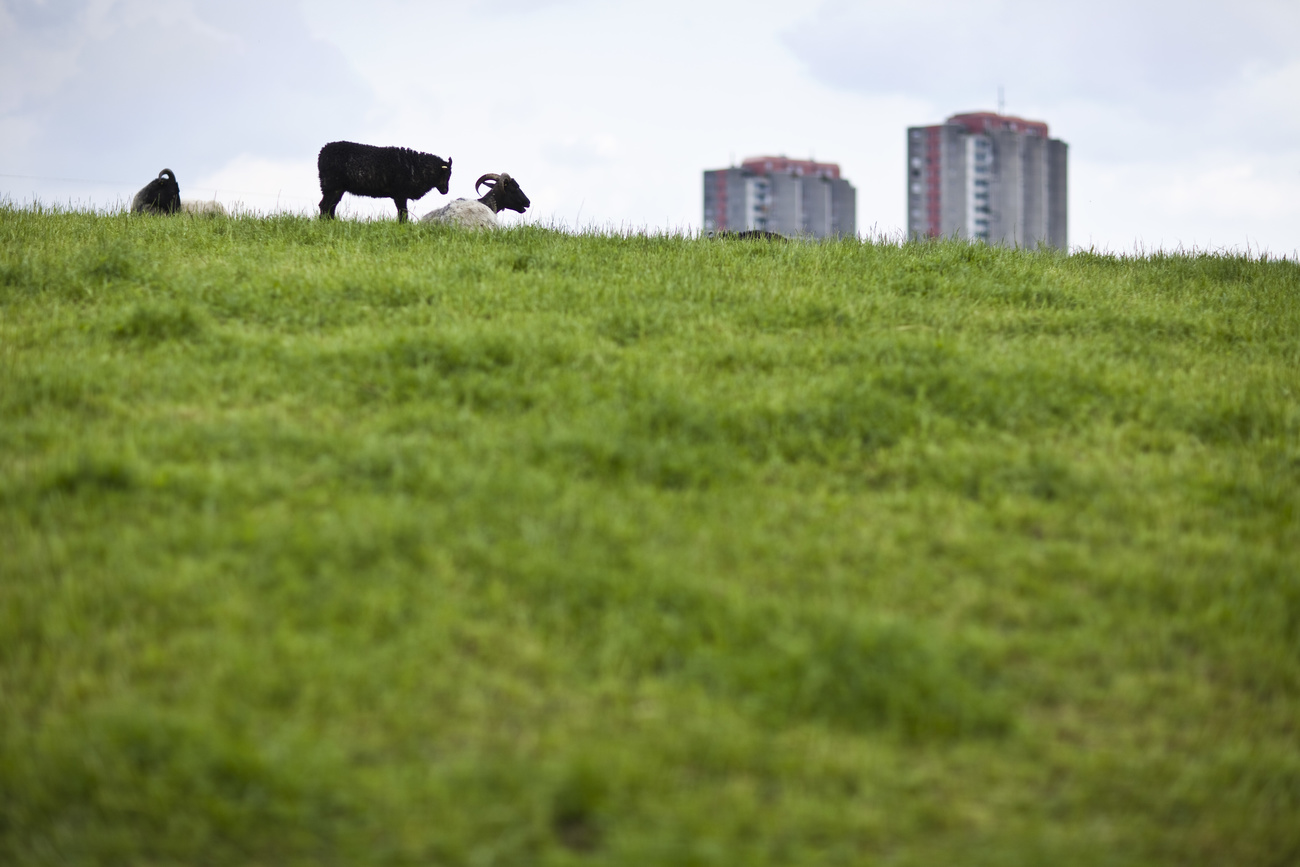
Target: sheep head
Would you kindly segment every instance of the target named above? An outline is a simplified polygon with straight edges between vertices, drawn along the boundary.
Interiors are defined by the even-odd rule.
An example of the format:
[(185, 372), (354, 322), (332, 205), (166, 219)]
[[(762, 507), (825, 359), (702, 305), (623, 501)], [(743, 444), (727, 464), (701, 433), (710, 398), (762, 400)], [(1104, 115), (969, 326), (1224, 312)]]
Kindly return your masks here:
[(476, 181), (474, 189), (477, 194), (480, 185), (487, 185), (490, 191), (479, 200), (496, 212), (506, 207), (522, 214), (530, 206), (531, 202), (514, 179), (507, 173), (489, 173), (482, 176)]
[(428, 173), (426, 182), (432, 181), (432, 186), (445, 196), (448, 192), (452, 168), (452, 158), (444, 160), (436, 155), (428, 154), (423, 154), (425, 164), (425, 168)]

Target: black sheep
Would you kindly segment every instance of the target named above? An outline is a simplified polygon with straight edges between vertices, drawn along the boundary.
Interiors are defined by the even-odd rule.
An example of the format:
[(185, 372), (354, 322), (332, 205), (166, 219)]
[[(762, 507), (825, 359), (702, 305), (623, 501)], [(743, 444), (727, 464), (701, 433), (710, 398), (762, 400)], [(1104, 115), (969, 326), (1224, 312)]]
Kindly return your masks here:
[(320, 203), (320, 216), (332, 218), (344, 193), (379, 198), (392, 198), (398, 209), (399, 221), (407, 220), (407, 199), (418, 199), (435, 187), (442, 195), (448, 192), (451, 170), (451, 160), (401, 147), (379, 147), (343, 141), (326, 144), (318, 155), (318, 170), (323, 197)]
[(164, 168), (157, 178), (151, 181), (134, 196), (131, 209), (132, 213), (161, 214), (170, 214), (178, 212), (181, 208), (179, 185), (172, 170)]
[(719, 238), (745, 240), (762, 240), (773, 241), (780, 240), (789, 240), (781, 234), (765, 230), (748, 230), (738, 231), (724, 230), (709, 234), (711, 238)]

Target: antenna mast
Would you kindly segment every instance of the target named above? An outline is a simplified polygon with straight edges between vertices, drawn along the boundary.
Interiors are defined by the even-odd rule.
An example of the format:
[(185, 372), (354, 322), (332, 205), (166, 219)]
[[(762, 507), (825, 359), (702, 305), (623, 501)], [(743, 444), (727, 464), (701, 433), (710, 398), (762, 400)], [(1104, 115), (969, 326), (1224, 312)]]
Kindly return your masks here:
[(1004, 92), (1003, 87), (999, 84), (998, 91), (998, 115), (1000, 116), (1004, 114), (1005, 101), (1004, 100)]

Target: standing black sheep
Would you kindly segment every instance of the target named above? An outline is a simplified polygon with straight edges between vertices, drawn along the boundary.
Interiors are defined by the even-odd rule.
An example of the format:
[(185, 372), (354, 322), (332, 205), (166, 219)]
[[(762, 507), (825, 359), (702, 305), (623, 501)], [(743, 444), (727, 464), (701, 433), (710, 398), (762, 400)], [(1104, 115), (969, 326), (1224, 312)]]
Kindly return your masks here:
[(181, 208), (179, 187), (173, 171), (165, 168), (159, 174), (158, 178), (151, 181), (134, 196), (131, 209), (132, 213), (161, 214), (170, 214), (178, 212)]
[(452, 160), (400, 147), (379, 147), (343, 141), (326, 144), (318, 155), (318, 168), (323, 197), (320, 203), (320, 215), (332, 218), (344, 193), (379, 198), (392, 198), (398, 209), (399, 221), (407, 220), (407, 199), (419, 199), (434, 187), (444, 195), (448, 192)]

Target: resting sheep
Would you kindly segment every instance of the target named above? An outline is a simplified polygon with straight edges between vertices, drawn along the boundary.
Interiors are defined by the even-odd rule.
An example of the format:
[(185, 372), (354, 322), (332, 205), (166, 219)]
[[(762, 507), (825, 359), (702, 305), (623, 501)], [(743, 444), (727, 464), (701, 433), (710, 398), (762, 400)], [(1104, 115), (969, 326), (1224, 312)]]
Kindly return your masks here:
[(323, 198), (320, 203), (321, 217), (334, 218), (336, 208), (344, 193), (377, 198), (392, 198), (398, 209), (399, 222), (407, 220), (407, 199), (418, 199), (435, 187), (444, 196), (448, 190), (452, 160), (400, 147), (379, 147), (343, 141), (327, 143), (319, 152), (318, 169)]
[(187, 200), (181, 202), (181, 209), (185, 214), (193, 216), (206, 216), (223, 217), (228, 216), (228, 212), (222, 204), (214, 200), (210, 201), (191, 201)]
[(786, 236), (766, 230), (747, 230), (739, 231), (724, 230), (715, 232), (710, 232), (708, 238), (724, 239), (781, 241), (788, 240)]
[(179, 186), (172, 170), (164, 168), (157, 178), (151, 181), (135, 195), (130, 212), (144, 214), (173, 214), (181, 209)]
[(470, 228), (494, 228), (498, 226), (497, 213), (505, 207), (522, 214), (531, 203), (516, 181), (507, 173), (496, 174), (490, 173), (480, 177), (474, 187), (476, 194), (481, 184), (488, 184), (489, 192), (477, 200), (460, 198), (423, 216), (420, 221), (452, 224)]

